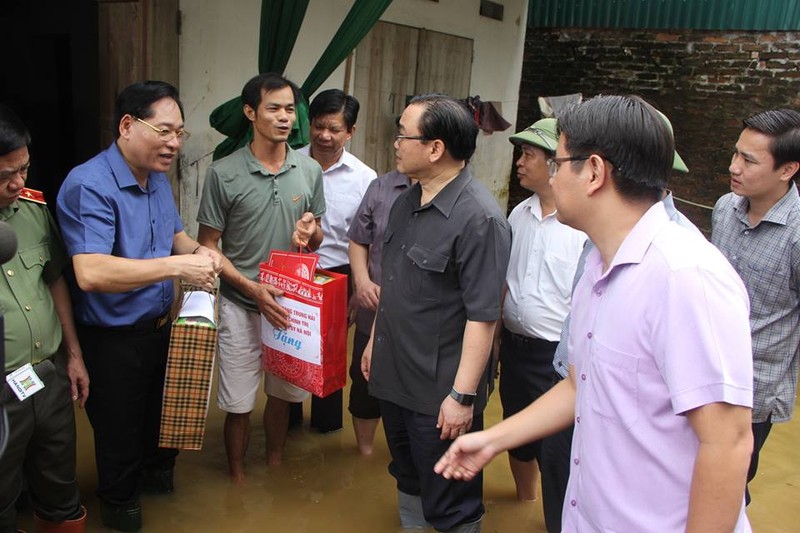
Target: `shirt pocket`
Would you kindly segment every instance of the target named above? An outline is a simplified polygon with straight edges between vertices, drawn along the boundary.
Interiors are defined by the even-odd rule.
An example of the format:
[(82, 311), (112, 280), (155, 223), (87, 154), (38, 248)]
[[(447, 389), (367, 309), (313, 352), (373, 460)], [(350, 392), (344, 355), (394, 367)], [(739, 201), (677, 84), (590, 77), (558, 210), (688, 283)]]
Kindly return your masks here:
[(794, 307), (795, 303), (794, 298), (796, 297), (791, 290), (790, 283), (790, 272), (788, 267), (783, 264), (783, 256), (777, 259), (768, 260), (759, 258), (745, 262), (745, 267), (748, 271), (743, 277), (747, 282), (748, 290), (752, 292), (756, 287), (759, 294), (751, 294), (751, 301), (762, 302), (769, 308), (758, 312), (765, 311), (771, 313), (778, 308)]
[(36, 295), (40, 300), (45, 299), (47, 295), (46, 284), (39, 282), (43, 275), (43, 271), (45, 266), (51, 259), (50, 249), (46, 243), (42, 243), (18, 252), (19, 256), (24, 267), (26, 284), (31, 288), (35, 290)]
[(574, 279), (576, 268), (576, 262), (567, 260), (546, 251), (542, 267), (542, 290), (560, 297), (564, 302), (569, 302), (572, 294), (572, 284)]
[(638, 421), (638, 372), (639, 362), (637, 358), (595, 342), (590, 364), (589, 391), (588, 400), (593, 411), (609, 423), (626, 428), (632, 427)]
[(449, 256), (440, 253), (429, 249), (418, 244), (413, 244), (406, 255), (411, 261), (410, 271), (407, 278), (408, 284), (406, 288), (415, 297), (427, 300), (439, 301), (441, 288), (444, 281), (444, 273), (449, 262)]

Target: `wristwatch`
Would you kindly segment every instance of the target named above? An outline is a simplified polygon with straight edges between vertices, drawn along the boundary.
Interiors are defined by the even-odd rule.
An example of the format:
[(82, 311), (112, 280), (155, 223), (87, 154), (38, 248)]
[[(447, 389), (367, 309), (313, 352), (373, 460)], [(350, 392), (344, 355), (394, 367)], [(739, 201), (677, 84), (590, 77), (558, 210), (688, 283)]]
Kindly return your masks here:
[(454, 388), (452, 388), (449, 395), (452, 398), (458, 403), (465, 406), (469, 406), (473, 405), (477, 395), (476, 393), (460, 393)]

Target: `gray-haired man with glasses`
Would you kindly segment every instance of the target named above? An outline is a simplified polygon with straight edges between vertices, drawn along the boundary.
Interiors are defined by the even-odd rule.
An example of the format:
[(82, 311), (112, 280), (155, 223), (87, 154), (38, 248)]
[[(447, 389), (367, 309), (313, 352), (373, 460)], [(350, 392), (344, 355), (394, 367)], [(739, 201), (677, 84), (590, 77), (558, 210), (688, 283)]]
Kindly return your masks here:
[(71, 171), (58, 193), (57, 212), (67, 250), (74, 268), (75, 320), (93, 390), (85, 407), (94, 432), (102, 524), (120, 531), (137, 531), (142, 524), (139, 496), (142, 490), (159, 493), (172, 492), (176, 450), (159, 449), (158, 440), (162, 393), (170, 331), (169, 310), (173, 300), (173, 280), (178, 279), (210, 289), (223, 262), (218, 253), (200, 245), (185, 233), (173, 197), (167, 173), (188, 133), (184, 130), (183, 113), (176, 89), (165, 82), (149, 81), (130, 85), (119, 94), (116, 104), (116, 138), (109, 148)]

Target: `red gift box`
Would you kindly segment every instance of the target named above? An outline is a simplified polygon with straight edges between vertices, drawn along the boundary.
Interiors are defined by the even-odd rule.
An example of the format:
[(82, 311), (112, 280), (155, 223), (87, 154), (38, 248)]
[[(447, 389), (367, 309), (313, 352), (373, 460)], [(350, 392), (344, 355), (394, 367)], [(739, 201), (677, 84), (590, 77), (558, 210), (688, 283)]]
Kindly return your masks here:
[(260, 265), (260, 282), (270, 284), (285, 293), (275, 300), (289, 312), (290, 326), (284, 330), (276, 328), (262, 316), (262, 367), (267, 371), (293, 384), (318, 396), (323, 397), (344, 387), (346, 383), (347, 349), (347, 275), (316, 269), (316, 274), (312, 280), (307, 280), (293, 272), (282, 270), (265, 262)]

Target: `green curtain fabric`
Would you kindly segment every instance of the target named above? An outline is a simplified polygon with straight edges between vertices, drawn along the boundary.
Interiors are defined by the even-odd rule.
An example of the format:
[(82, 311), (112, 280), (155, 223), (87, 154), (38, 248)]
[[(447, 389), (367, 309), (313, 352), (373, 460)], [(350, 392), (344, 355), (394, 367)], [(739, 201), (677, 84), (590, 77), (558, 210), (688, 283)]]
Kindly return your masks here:
[(260, 43), (258, 65), (260, 73), (271, 72), (284, 72), (292, 52), (309, 4), (309, 0), (262, 0), (262, 4), (260, 28)]
[[(310, 0), (262, 0), (261, 18), (260, 27), (258, 68), (260, 73), (269, 72), (282, 73), (286, 68)], [(209, 118), (210, 126), (228, 137), (214, 149), (213, 160), (226, 156), (249, 142), (253, 138), (249, 122), (242, 113), (243, 103), (240, 95), (215, 108)], [(298, 117), (289, 140), (291, 146), (301, 146), (309, 142), (307, 102), (298, 103)]]
[(302, 92), (307, 99), (312, 95), (362, 40), (392, 2), (392, 0), (356, 0), (326, 49), (301, 87)]
[[(356, 0), (326, 49), (301, 87), (302, 101), (296, 104), (297, 118), (288, 142), (293, 148), (305, 145), (310, 142), (308, 107), (308, 99), (352, 51), (379, 19), (393, 0)], [(259, 58), (259, 72), (283, 72), (287, 64), (305, 15), (309, 0), (262, 0)], [(241, 98), (237, 97), (216, 108), (210, 115), (210, 125), (228, 137), (215, 148), (213, 160), (226, 156), (253, 139), (249, 121), (243, 116)]]

